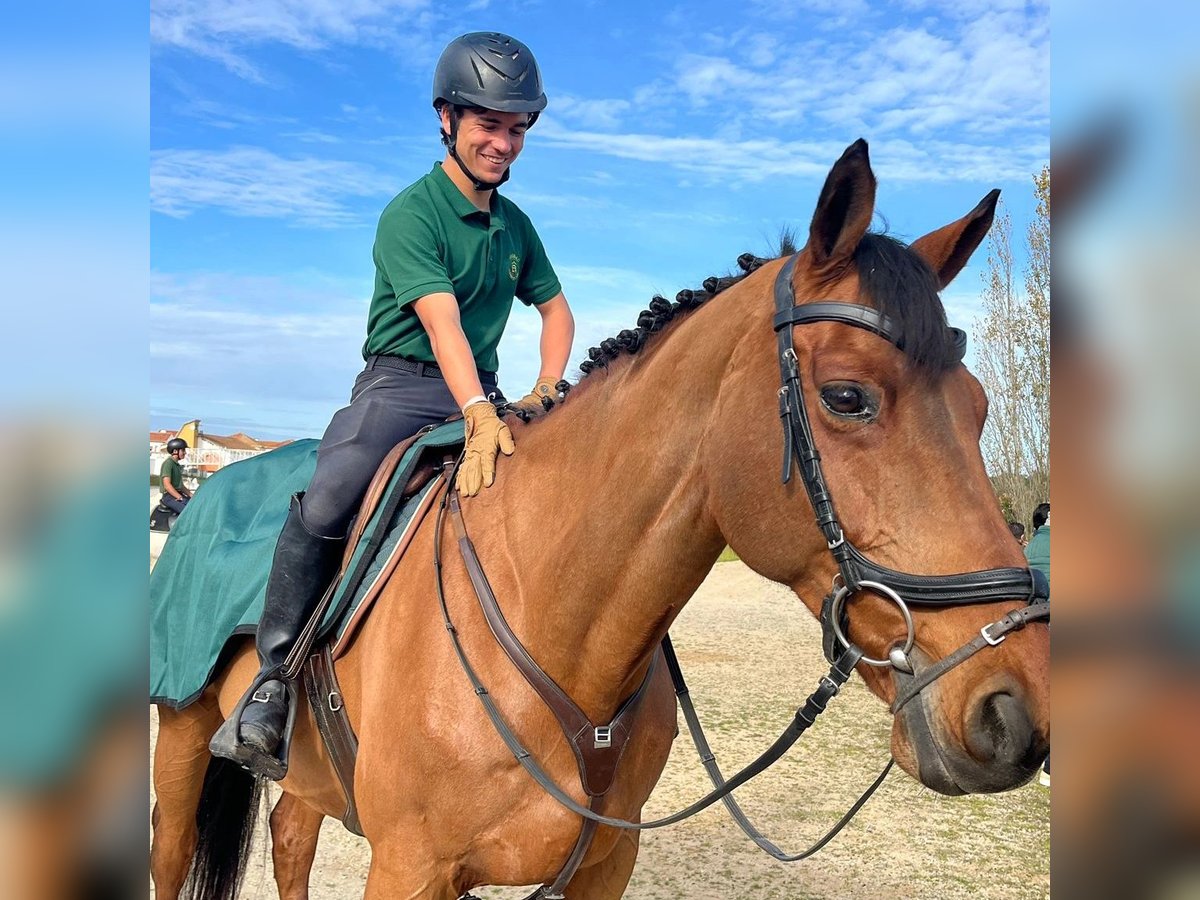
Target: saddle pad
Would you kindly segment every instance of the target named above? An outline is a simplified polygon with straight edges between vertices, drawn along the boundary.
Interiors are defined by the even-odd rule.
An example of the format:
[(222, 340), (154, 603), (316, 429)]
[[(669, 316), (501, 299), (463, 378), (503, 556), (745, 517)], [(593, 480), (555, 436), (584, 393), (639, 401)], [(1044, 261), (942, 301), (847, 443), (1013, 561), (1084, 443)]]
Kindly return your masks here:
[[(223, 662), (222, 654), (233, 636), (254, 634), (262, 609), (274, 548), (286, 517), (291, 494), (306, 489), (315, 468), (319, 441), (309, 439), (294, 442), (270, 452), (224, 467), (207, 480), (178, 518), (150, 577), (150, 701), (180, 709), (197, 700)], [(352, 615), (356, 604), (369, 592), (372, 581), (365, 555), (389, 544), (380, 528), (401, 527), (433, 482), (398, 510), (393, 495), (404, 487), (424, 452), (452, 451), (463, 442), (463, 421), (459, 420), (439, 426), (420, 437), (401, 459), (354, 553), (322, 629), (323, 636), (333, 632)], [(360, 569), (368, 577), (355, 577)]]

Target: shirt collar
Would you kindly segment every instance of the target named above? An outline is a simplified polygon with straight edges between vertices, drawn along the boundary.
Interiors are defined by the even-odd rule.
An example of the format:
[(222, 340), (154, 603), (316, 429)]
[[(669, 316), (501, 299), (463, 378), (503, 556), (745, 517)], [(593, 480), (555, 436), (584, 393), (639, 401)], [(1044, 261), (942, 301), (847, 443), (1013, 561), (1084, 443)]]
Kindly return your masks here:
[(465, 219), (474, 216), (482, 217), (494, 229), (502, 229), (506, 226), (497, 193), (493, 190), (490, 214), (480, 210), (466, 198), (460, 189), (450, 178), (440, 162), (435, 163), (430, 175), (453, 210), (460, 218)]

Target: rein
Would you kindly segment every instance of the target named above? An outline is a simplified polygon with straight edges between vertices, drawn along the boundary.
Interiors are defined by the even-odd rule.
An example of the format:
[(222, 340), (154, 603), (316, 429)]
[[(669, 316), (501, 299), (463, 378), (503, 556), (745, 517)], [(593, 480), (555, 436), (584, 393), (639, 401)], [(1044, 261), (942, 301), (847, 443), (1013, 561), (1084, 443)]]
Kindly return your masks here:
[[(751, 839), (777, 858), (786, 861), (804, 859), (822, 848), (848, 823), (884, 779), (893, 764), (890, 760), (881, 774), (839, 822), (810, 849), (788, 858), (765, 838), (748, 821), (730, 794), (779, 760), (812, 724), (853, 673), (854, 666), (862, 659), (862, 651), (850, 644), (839, 656), (789, 724), (767, 750), (728, 781), (724, 781), (711, 750), (701, 752), (715, 789), (683, 810), (650, 822), (635, 822), (598, 813), (599, 797), (591, 794), (589, 806), (584, 807), (564, 792), (523, 746), (471, 664), (449, 612), (444, 590), (441, 548), (447, 509), (453, 518), (460, 551), (470, 574), (482, 570), (466, 530), (450, 471), (435, 525), (434, 556), (437, 592), (444, 623), (458, 659), (492, 724), (516, 760), (553, 799), (585, 820), (583, 829), (569, 858), (552, 885), (540, 887), (528, 900), (561, 900), (563, 891), (581, 862), (598, 824), (632, 830), (656, 829), (684, 821), (721, 799)], [(696, 747), (709, 747), (691, 702), (669, 638), (663, 638), (662, 649)], [(496, 600), (474, 575), (471, 583), (492, 627), (496, 625), (488, 609)], [(617, 720), (643, 696), (654, 666), (653, 658), (641, 687), (619, 707)], [(500, 642), (509, 653), (509, 641), (520, 644), (500, 615), (506, 635)], [(539, 694), (543, 692), (524, 667), (517, 665)], [(564, 726), (568, 741), (576, 750), (578, 742)], [(589, 778), (581, 762), (581, 778), (586, 787)], [(538, 668), (557, 692), (561, 690)]]

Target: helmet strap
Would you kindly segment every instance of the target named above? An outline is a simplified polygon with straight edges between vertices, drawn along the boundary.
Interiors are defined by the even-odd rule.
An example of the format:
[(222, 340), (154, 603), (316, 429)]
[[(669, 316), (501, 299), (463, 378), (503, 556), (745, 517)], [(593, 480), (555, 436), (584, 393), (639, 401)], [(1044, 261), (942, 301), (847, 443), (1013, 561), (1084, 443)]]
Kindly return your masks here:
[(456, 148), (458, 132), (459, 116), (456, 110), (452, 106), (449, 113), (450, 125), (450, 131), (448, 135), (444, 130), (440, 132), (441, 140), (460, 169), (470, 181), (477, 192), (484, 192), (498, 188), (509, 179), (511, 166), (505, 169), (503, 176), (496, 182), (487, 182), (480, 179), (467, 167), (459, 156)]

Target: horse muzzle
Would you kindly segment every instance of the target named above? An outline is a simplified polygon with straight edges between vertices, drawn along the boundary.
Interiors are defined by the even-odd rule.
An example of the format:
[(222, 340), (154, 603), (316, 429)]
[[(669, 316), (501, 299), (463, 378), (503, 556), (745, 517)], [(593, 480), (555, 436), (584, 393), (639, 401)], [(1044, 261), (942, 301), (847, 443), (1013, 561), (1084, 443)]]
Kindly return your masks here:
[[(1031, 780), (1049, 751), (1049, 737), (1037, 726), (1022, 689), (1009, 675), (991, 679), (970, 694), (960, 710), (949, 709), (938, 683), (931, 684), (897, 713), (893, 734), (893, 753), (902, 766), (929, 788), (946, 795), (1002, 792), (1019, 786)], [(918, 673), (932, 660), (917, 646), (910, 655)], [(902, 690), (909, 676), (894, 670), (893, 677), (898, 691)]]

